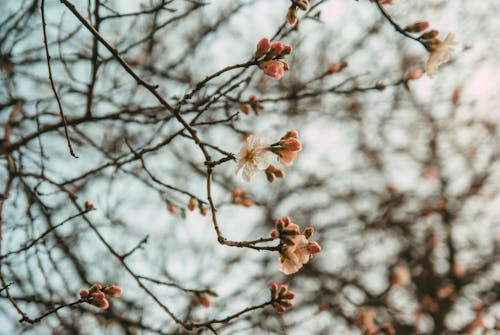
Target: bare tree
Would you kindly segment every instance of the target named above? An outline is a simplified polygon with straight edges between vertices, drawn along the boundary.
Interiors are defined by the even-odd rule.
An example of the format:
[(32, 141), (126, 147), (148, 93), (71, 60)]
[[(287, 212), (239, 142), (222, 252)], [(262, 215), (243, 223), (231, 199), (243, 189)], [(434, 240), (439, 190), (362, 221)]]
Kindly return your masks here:
[(104, 0), (25, 0), (1, 2), (0, 43), (1, 88), (0, 95), (0, 333), (72, 334), (496, 334), (500, 329), (498, 201), (500, 188), (497, 118), (498, 46), (495, 30), (496, 1), (425, 1), (421, 2), (316, 0), (242, 1), (153, 0), (136, 2)]

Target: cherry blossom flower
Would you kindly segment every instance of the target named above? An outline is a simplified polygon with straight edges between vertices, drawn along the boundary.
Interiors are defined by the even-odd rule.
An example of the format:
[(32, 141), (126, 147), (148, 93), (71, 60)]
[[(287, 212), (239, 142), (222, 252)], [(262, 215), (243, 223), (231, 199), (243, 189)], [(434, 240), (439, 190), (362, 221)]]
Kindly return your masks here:
[(281, 256), (279, 267), (280, 271), (287, 275), (292, 274), (298, 271), (305, 264), (311, 259), (312, 255), (321, 251), (319, 244), (315, 242), (309, 242), (304, 235), (298, 235), (292, 238), (293, 244), (285, 246), (282, 251)]
[(311, 259), (313, 255), (320, 252), (321, 248), (317, 242), (309, 241), (309, 240), (315, 230), (311, 227), (306, 229), (301, 234), (299, 226), (294, 223), (292, 223), (289, 217), (285, 217), (276, 221), (276, 229), (271, 231), (271, 237), (275, 238), (279, 237), (282, 247), (280, 251), (280, 262), (279, 267), (280, 271), (288, 275), (296, 272)]
[(252, 134), (245, 139), (240, 148), (240, 150), (236, 157), (238, 161), (238, 165), (235, 172), (236, 174), (242, 169), (242, 176), (245, 181), (249, 182), (253, 176), (257, 174), (258, 172), (266, 169), (269, 165), (269, 144), (266, 139), (258, 135)]
[(455, 36), (453, 33), (447, 35), (444, 41), (437, 40), (437, 44), (431, 47), (431, 53), (429, 57), (428, 61), (426, 65), (426, 71), (428, 76), (432, 78), (437, 72), (439, 66), (449, 60), (451, 52), (453, 52), (453, 46), (456, 45)]

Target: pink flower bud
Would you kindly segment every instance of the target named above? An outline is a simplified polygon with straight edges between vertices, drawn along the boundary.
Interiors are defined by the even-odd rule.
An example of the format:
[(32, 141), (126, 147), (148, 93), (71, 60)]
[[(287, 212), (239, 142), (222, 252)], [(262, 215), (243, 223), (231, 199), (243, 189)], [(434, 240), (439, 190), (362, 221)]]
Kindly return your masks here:
[(437, 30), (432, 30), (430, 31), (425, 33), (420, 36), (419, 38), (425, 40), (430, 40), (435, 38), (439, 35), (439, 31)]
[(245, 199), (241, 200), (241, 205), (243, 205), (245, 207), (251, 207), (255, 204), (254, 203), (252, 200), (248, 199)]
[(269, 183), (273, 183), (275, 181), (275, 177), (274, 174), (268, 172), (268, 171), (264, 172), (266, 173), (266, 177)]
[(106, 309), (109, 308), (109, 301), (105, 298), (105, 294), (102, 292), (98, 292), (93, 295), (92, 304), (95, 306), (102, 309)]
[(273, 57), (277, 56), (281, 56), (283, 51), (285, 47), (285, 44), (279, 41), (276, 41), (271, 44), (271, 45), (269, 54)]
[(174, 205), (170, 203), (167, 204), (167, 209), (172, 215), (176, 215), (180, 213), (179, 208)]
[(270, 234), (271, 237), (273, 238), (277, 238), (279, 235), (278, 231), (275, 229), (273, 229)]
[(232, 196), (233, 198), (244, 197), (246, 193), (247, 192), (243, 189), (234, 189), (232, 192)]
[(282, 147), (284, 150), (291, 151), (301, 151), (302, 149), (302, 145), (300, 141), (297, 138), (291, 137), (284, 140), (281, 140), (279, 143)]
[(191, 197), (188, 203), (187, 207), (190, 211), (194, 211), (195, 207), (196, 209), (197, 204), (197, 200), (195, 198)]
[(90, 294), (95, 293), (101, 290), (102, 289), (102, 285), (98, 283), (94, 283), (89, 289)]
[[(283, 56), (291, 54), (291, 53), (293, 49), (291, 45), (285, 44), (284, 43), (284, 47), (283, 50), (281, 54), (281, 56)], [(288, 69), (284, 69), (287, 71), (288, 71)]]
[(304, 230), (303, 235), (308, 239), (313, 235), (314, 231), (315, 231), (313, 227), (309, 227)]
[(80, 290), (80, 298), (84, 300), (86, 300), (88, 297), (90, 293), (88, 290)]
[(290, 300), (294, 299), (295, 295), (295, 292), (291, 291), (289, 291), (285, 294), (284, 294), (283, 298), (286, 299)]
[(272, 303), (273, 308), (279, 313), (284, 313), (286, 310), (286, 308), (278, 303), (274, 302), (276, 303)]
[(271, 46), (270, 42), (268, 38), (262, 38), (257, 44), (257, 49), (255, 55), (258, 58), (262, 57), (270, 51)]
[(87, 200), (87, 201), (84, 202), (84, 205), (85, 211), (90, 211), (94, 209), (95, 209), (95, 207), (93, 203)]
[(208, 213), (208, 209), (202, 205), (200, 205), (199, 210), (200, 210), (200, 214), (203, 216), (206, 216)]
[(282, 139), (291, 138), (298, 138), (299, 135), (297, 130), (295, 129), (291, 129), (293, 130), (289, 130)]
[(412, 24), (406, 27), (404, 30), (412, 33), (421, 32), (429, 28), (429, 22), (425, 21), (421, 21)]
[(338, 64), (333, 64), (328, 67), (327, 72), (329, 74), (334, 74), (340, 72), (341, 68), (342, 67)]
[(278, 219), (276, 223), (276, 227), (278, 228), (278, 230), (284, 229), (283, 228), (285, 225), (285, 221), (284, 223), (283, 219)]
[(263, 71), (265, 74), (273, 78), (278, 80), (282, 78), (283, 75), (285, 70), (284, 63), (280, 61), (276, 60), (272, 60), (270, 61), (262, 62), (259, 66)]
[(283, 217), (282, 219), (285, 225), (286, 226), (290, 225), (292, 222), (290, 218), (291, 217), (285, 216), (287, 217)]
[(414, 80), (419, 79), (422, 75), (423, 72), (422, 69), (419, 68), (411, 70), (408, 74), (408, 79), (410, 80)]
[(270, 291), (272, 296), (274, 297), (276, 294), (279, 288), (279, 284), (277, 283), (272, 283), (270, 286)]
[(246, 104), (242, 104), (240, 105), (240, 109), (245, 115), (249, 115), (250, 113), (250, 109), (248, 105)]
[(316, 254), (320, 252), (321, 250), (321, 248), (317, 242), (310, 242), (307, 247), (310, 254)]
[(288, 10), (287, 13), (286, 17), (287, 21), (290, 25), (294, 25), (296, 23), (297, 19), (298, 16), (296, 7), (292, 5)]
[(105, 294), (113, 298), (116, 298), (121, 296), (122, 295), (122, 291), (121, 287), (116, 285), (112, 285), (104, 288), (103, 291)]
[(286, 175), (284, 171), (280, 169), (279, 169), (275, 171), (274, 174), (276, 177), (281, 179), (285, 178)]
[(200, 293), (196, 295), (201, 306), (207, 308), (211, 306), (211, 302), (209, 298), (208, 298), (206, 294)]

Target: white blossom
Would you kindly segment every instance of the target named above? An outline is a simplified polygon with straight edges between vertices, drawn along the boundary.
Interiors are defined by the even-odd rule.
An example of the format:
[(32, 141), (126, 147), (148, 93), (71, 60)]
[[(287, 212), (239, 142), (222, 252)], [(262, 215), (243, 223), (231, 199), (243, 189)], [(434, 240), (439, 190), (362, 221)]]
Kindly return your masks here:
[(239, 152), (236, 156), (238, 163), (235, 173), (237, 174), (242, 168), (242, 176), (245, 181), (250, 181), (252, 177), (260, 171), (265, 170), (270, 165), (269, 158), (269, 150), (270, 144), (263, 137), (253, 134), (248, 136), (242, 144)]

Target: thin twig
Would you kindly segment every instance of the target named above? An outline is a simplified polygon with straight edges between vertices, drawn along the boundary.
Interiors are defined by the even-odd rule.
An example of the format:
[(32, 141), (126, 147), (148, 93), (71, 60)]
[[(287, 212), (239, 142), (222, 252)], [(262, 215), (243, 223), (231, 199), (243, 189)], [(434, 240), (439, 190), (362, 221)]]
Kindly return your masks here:
[(40, 5), (42, 22), (42, 27), (46, 59), (48, 70), (48, 75), (51, 87), (57, 102), (58, 107), (60, 116), (63, 122), (65, 135), (67, 143), (71, 156), (78, 158), (75, 154), (72, 147), (68, 131), (67, 126), (66, 120), (64, 115), (62, 105), (54, 84), (52, 74), (50, 62), (50, 56), (48, 46), (46, 30), (46, 26), (44, 10), (44, 6), (45, 0), (42, 0)]

